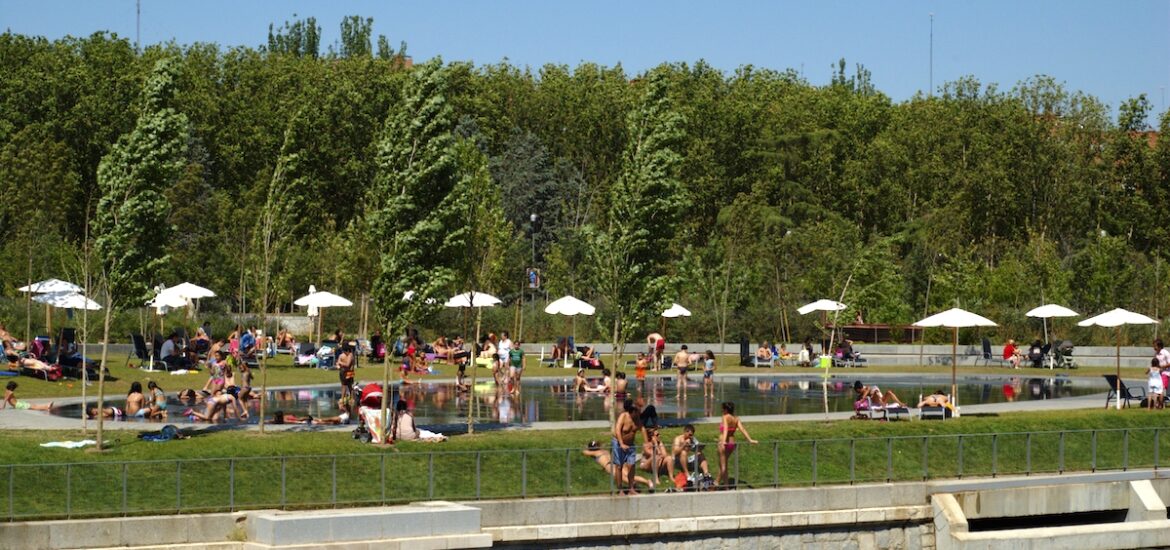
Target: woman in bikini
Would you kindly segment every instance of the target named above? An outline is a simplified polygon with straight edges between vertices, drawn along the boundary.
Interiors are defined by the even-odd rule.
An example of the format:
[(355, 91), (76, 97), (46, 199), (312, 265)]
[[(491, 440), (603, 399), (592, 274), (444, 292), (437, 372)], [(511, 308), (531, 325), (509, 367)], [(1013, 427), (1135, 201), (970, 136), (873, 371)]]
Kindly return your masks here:
[(723, 414), (720, 429), (718, 449), (719, 461), (719, 474), (716, 481), (717, 485), (724, 486), (728, 481), (728, 466), (729, 458), (736, 448), (735, 436), (736, 432), (742, 433), (745, 439), (752, 444), (759, 443), (751, 437), (742, 423), (734, 414), (735, 404), (731, 402), (723, 402), (722, 407)]

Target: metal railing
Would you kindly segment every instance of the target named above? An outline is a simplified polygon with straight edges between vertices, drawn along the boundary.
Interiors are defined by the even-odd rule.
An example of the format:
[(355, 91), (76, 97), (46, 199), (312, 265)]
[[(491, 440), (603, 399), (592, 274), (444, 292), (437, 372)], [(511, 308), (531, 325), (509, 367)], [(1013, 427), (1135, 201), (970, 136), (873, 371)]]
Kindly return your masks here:
[[(301, 509), (384, 504), (428, 500), (464, 500), (605, 494), (614, 490), (614, 480), (591, 458), (576, 449), (552, 449), (409, 452), (370, 452), (355, 454), (44, 464), (0, 465), (0, 512), (9, 520), (194, 513), (266, 508)], [(1116, 429), (902, 436), (764, 441), (757, 445), (740, 444), (728, 463), (729, 477), (741, 488), (831, 485), (1009, 475), (1025, 475), (1160, 467), (1161, 428)], [(718, 460), (711, 444), (706, 457), (712, 477), (717, 475)]]

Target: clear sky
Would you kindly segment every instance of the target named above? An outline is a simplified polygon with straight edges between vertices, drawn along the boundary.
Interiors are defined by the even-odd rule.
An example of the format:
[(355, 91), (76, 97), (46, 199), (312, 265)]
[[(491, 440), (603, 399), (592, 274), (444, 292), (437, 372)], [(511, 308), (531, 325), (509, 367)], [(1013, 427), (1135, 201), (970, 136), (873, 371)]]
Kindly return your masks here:
[[(268, 24), (314, 15), (322, 29), (322, 49), (338, 40), (340, 19), (347, 14), (374, 17), (374, 35), (386, 34), (394, 46), (404, 40), (416, 61), (440, 55), (447, 60), (466, 60), (481, 64), (504, 60), (522, 66), (591, 61), (607, 65), (620, 63), (633, 74), (664, 61), (704, 60), (726, 72), (744, 64), (801, 71), (810, 82), (821, 85), (830, 79), (830, 65), (843, 56), (852, 68), (858, 61), (871, 70), (875, 86), (899, 102), (931, 87), (931, 17), (933, 13), (933, 85), (969, 74), (1005, 89), (1034, 74), (1049, 74), (1069, 87), (1095, 95), (1115, 110), (1122, 100), (1145, 92), (1157, 113), (1166, 110), (1166, 88), (1170, 86), (1170, 0), (864, 0), (743, 1), (585, 0), (409, 1), (141, 0), (141, 40), (143, 45), (174, 40), (183, 45), (195, 42), (256, 46), (266, 42)], [(135, 39), (135, 0), (0, 0), (0, 29), (52, 38), (109, 31)]]

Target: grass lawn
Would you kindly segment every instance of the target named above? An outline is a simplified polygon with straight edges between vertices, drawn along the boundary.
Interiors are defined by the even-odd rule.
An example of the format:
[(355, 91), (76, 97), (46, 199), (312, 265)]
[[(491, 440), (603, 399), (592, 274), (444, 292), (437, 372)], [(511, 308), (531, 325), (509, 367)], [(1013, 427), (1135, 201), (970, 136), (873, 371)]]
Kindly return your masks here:
[[(0, 431), (0, 516), (62, 516), (189, 512), (262, 507), (310, 507), (435, 499), (464, 499), (608, 492), (610, 482), (597, 466), (578, 452), (589, 439), (609, 442), (606, 429), (544, 431), (509, 430), (454, 437), (443, 444), (401, 443), (393, 448), (359, 444), (346, 432), (283, 432), (264, 435), (243, 430), (212, 430), (187, 440), (158, 443), (142, 442), (127, 432), (109, 432), (110, 449), (104, 453), (40, 448), (41, 441), (79, 438), (80, 432)], [(762, 486), (920, 479), (999, 474), (1149, 467), (1170, 457), (1170, 438), (1153, 430), (1170, 428), (1170, 414), (1130, 409), (1016, 413), (996, 416), (970, 416), (944, 422), (888, 422), (854, 421), (786, 423), (746, 423), (760, 445), (741, 445), (730, 468), (746, 486)], [(706, 443), (716, 441), (715, 425), (699, 425), (698, 438)], [(712, 445), (708, 450), (713, 473), (717, 466)], [(668, 441), (679, 429), (665, 429)]]
[[(160, 371), (153, 372), (129, 367), (120, 355), (109, 359), (109, 374), (118, 380), (106, 383), (107, 395), (124, 396), (132, 382), (154, 380), (168, 392), (175, 392), (188, 387), (201, 388), (206, 381), (206, 374), (202, 372), (183, 375), (173, 375)], [(267, 361), (268, 386), (296, 386), (337, 383), (337, 376), (335, 371), (293, 366), (291, 356), (281, 355)], [(21, 384), (18, 393), (22, 398), (71, 397), (82, 395), (81, 381), (72, 380), (49, 382), (25, 376), (13, 378)], [(1116, 372), (1112, 367), (1084, 367), (1069, 371), (1038, 371), (1034, 369), (1013, 370), (997, 367), (960, 367), (959, 374), (1008, 375), (1029, 377), (1059, 374), (1093, 377)], [(803, 368), (792, 366), (767, 369), (739, 366), (736, 356), (725, 355), (718, 358), (717, 373), (810, 375), (822, 373), (817, 369)], [(837, 376), (862, 378), (868, 373), (895, 373), (904, 374), (923, 373), (950, 374), (950, 368), (943, 366), (907, 366), (879, 366), (854, 369), (833, 369), (832, 373)], [(526, 375), (530, 377), (543, 376), (570, 376), (573, 370), (548, 368), (538, 365), (538, 358), (530, 355), (526, 359)], [(359, 381), (381, 381), (382, 365), (363, 362), (357, 373)], [(453, 379), (457, 370), (454, 366), (443, 363), (434, 363), (437, 374), (426, 376), (424, 380)], [(1145, 375), (1143, 369), (1123, 369), (1123, 377), (1138, 379)], [(674, 376), (675, 371), (648, 372), (649, 376)], [(96, 380), (87, 391), (90, 396), (96, 394)], [(256, 371), (256, 385), (260, 383), (260, 373)], [(391, 372), (392, 379), (397, 379), (397, 372)], [(592, 376), (599, 376), (598, 371), (590, 371)], [(480, 376), (485, 374), (487, 369), (480, 369)], [(602, 358), (608, 364), (609, 356)]]

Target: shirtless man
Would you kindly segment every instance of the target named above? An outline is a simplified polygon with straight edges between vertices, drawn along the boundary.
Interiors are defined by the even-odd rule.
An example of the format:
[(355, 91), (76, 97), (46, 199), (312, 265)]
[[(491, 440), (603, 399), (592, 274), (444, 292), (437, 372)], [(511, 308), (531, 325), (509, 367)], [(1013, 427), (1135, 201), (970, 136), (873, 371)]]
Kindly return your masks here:
[(683, 427), (683, 432), (674, 438), (672, 445), (673, 469), (686, 473), (689, 476), (696, 472), (696, 461), (699, 470), (705, 475), (709, 476), (708, 462), (701, 452), (701, 448), (694, 436), (695, 429), (693, 425), (688, 424)]
[(653, 370), (657, 371), (661, 369), (664, 349), (665, 345), (665, 340), (661, 334), (655, 332), (648, 335), (647, 339), (648, 347), (648, 351), (647, 355), (651, 358), (653, 365)]
[(639, 429), (635, 419), (637, 412), (633, 399), (627, 398), (623, 404), (623, 411), (616, 421), (612, 431), (612, 451), (614, 467), (613, 472), (616, 488), (623, 494), (637, 494), (634, 489), (635, 477), (634, 467), (636, 463), (638, 454), (635, 445), (635, 436)]
[(150, 410), (143, 393), (141, 383), (135, 380), (131, 385), (130, 389), (127, 395), (125, 406), (125, 412), (128, 417), (145, 417), (149, 414)]
[(685, 344), (681, 346), (680, 351), (676, 353), (673, 359), (673, 366), (678, 369), (679, 377), (679, 387), (684, 388), (687, 381), (687, 372), (691, 362), (691, 358), (686, 345)]
[(625, 372), (620, 371), (615, 374), (614, 392), (620, 396), (626, 394), (628, 389), (628, 383)]

